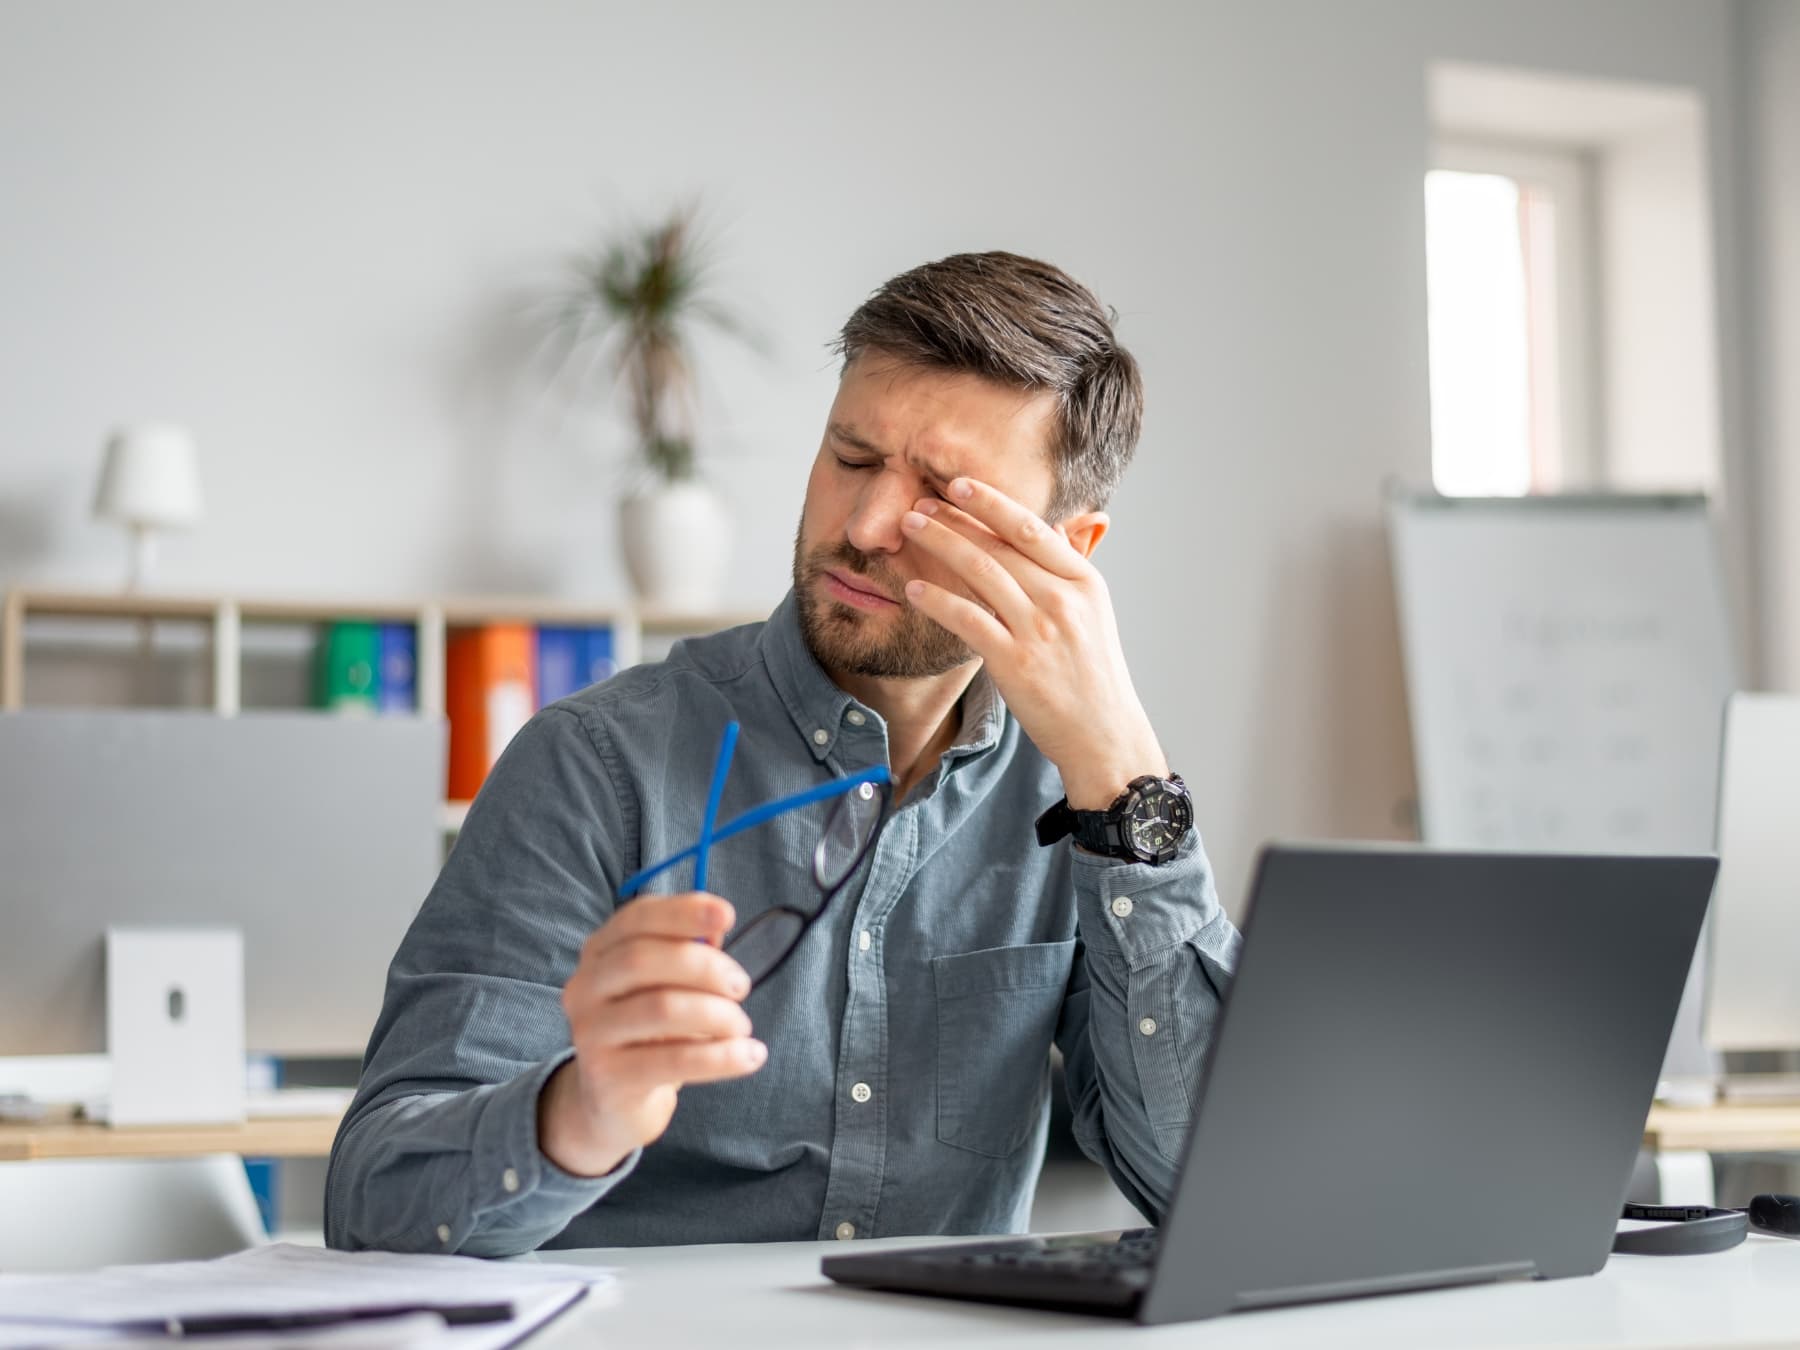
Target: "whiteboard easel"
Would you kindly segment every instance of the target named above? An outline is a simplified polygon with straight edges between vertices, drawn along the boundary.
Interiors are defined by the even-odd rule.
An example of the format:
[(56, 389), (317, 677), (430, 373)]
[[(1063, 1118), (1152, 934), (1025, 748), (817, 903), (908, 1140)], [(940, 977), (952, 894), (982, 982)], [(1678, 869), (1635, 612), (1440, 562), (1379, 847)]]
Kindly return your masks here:
[[(1703, 496), (1610, 495), (1475, 499), (1389, 491), (1387, 506), (1424, 843), (1449, 848), (1642, 853), (1713, 852), (1723, 711), (1738, 679), (1716, 539)], [(1700, 959), (1695, 960), (1664, 1075), (1706, 1074), (1716, 1067), (1700, 1042)]]

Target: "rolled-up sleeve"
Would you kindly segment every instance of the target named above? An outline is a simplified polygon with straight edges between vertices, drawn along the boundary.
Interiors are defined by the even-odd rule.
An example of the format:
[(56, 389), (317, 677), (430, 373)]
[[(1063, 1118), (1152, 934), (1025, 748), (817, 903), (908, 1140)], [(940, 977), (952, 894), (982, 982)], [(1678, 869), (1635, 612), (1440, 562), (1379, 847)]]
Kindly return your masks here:
[(547, 1079), (572, 1053), (560, 992), (589, 934), (610, 915), (621, 869), (622, 842), (636, 837), (631, 797), (617, 792), (605, 750), (576, 711), (557, 705), (537, 715), (502, 754), (472, 808), (445, 867), (391, 963), (382, 1010), (364, 1060), (360, 1088), (333, 1145), (326, 1188), (326, 1233), (332, 1247), (509, 1255), (533, 1249), (552, 1237), (631, 1172), (636, 1153), (604, 1178), (582, 1178), (565, 1173), (541, 1153), (537, 1135), (537, 1099)]
[(1174, 1177), (1241, 940), (1219, 902), (1209, 865), (1197, 837), (1190, 837), (1177, 858), (1164, 866), (1124, 863), (1070, 847), (1082, 957), (1075, 966), (1056, 1039), (1064, 1059), (1075, 1137), (1085, 1153), (1106, 1168), (1127, 1198), (1152, 1221), (1159, 1221), (1171, 1197)]

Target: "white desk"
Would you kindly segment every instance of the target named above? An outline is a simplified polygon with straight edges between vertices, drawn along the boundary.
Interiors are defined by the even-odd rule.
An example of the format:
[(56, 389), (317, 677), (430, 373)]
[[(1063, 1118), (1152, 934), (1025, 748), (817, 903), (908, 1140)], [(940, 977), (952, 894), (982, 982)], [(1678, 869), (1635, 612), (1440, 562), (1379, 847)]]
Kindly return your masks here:
[(852, 1290), (833, 1285), (819, 1274), (820, 1255), (843, 1248), (831, 1243), (590, 1250), (544, 1253), (547, 1259), (617, 1266), (621, 1280), (609, 1303), (574, 1309), (530, 1342), (531, 1350), (598, 1346), (727, 1347), (731, 1350), (839, 1350), (874, 1345), (949, 1350), (1013, 1345), (1066, 1350), (1178, 1344), (1224, 1350), (1234, 1347), (1497, 1347), (1794, 1345), (1800, 1338), (1800, 1241), (1752, 1235), (1745, 1244), (1726, 1253), (1683, 1258), (1614, 1256), (1597, 1277), (1466, 1287), (1235, 1315), (1152, 1329), (1100, 1318)]

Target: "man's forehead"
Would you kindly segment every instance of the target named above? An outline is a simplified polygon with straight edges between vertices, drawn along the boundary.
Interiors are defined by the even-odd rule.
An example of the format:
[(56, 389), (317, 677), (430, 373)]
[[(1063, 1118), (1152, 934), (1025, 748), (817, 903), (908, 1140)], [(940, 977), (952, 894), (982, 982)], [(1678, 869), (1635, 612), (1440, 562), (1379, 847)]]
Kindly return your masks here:
[(1046, 393), (1011, 389), (971, 375), (894, 370), (860, 372), (877, 378), (860, 380), (856, 389), (841, 388), (828, 424), (828, 433), (841, 443), (868, 455), (902, 459), (923, 476), (945, 483), (962, 474), (986, 478), (997, 470), (1010, 474), (1049, 473), (1054, 399)]

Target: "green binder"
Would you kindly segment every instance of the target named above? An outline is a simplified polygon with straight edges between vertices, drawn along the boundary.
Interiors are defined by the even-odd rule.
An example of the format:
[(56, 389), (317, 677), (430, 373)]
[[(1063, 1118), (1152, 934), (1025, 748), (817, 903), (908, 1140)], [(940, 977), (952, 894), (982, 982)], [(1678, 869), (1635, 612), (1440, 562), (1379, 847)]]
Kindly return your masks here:
[(319, 707), (334, 711), (373, 714), (377, 709), (377, 679), (379, 652), (378, 625), (360, 621), (340, 621), (328, 625), (317, 650), (315, 701)]

